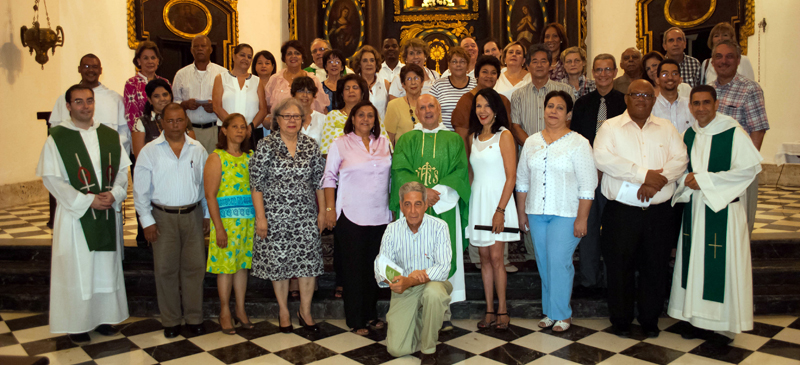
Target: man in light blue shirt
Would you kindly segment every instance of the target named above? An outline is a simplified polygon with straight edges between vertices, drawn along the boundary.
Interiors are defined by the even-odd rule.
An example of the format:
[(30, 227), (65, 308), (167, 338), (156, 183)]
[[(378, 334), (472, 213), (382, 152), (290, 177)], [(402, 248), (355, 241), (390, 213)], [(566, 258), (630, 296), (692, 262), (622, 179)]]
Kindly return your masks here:
[[(388, 353), (397, 357), (408, 355), (417, 351), (418, 346), (423, 355), (422, 364), (436, 364), (435, 353), (439, 330), (442, 326), (445, 312), (448, 308), (453, 285), (447, 280), (451, 265), (452, 251), (447, 223), (441, 219), (425, 214), (427, 207), (427, 189), (420, 182), (408, 182), (401, 187), (399, 191), (401, 210), (403, 217), (388, 225), (383, 237), (379, 255), (374, 262), (374, 274), (380, 287), (389, 287), (392, 291), (390, 306), (387, 316), (388, 327), (386, 340)], [(407, 276), (398, 275), (391, 278), (386, 277), (386, 267), (379, 264), (389, 261), (404, 272)]]

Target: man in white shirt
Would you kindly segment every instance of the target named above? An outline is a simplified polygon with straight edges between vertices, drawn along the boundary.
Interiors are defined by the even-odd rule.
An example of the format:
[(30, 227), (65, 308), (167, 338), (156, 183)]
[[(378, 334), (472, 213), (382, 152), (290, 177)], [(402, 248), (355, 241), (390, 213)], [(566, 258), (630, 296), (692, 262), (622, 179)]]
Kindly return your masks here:
[(204, 234), (209, 232), (209, 213), (204, 195), (203, 170), (208, 154), (200, 143), (186, 136), (185, 131), (188, 118), (180, 105), (173, 102), (164, 108), (162, 121), (163, 131), (161, 136), (143, 147), (137, 159), (134, 177), (134, 202), (147, 241), (152, 242), (158, 303), (165, 337), (174, 339), (180, 332), (181, 320), (185, 319), (188, 331), (197, 335), (203, 334), (203, 282), (206, 266)]
[[(685, 172), (688, 162), (686, 146), (670, 121), (650, 115), (655, 99), (653, 86), (645, 80), (632, 81), (625, 99), (627, 111), (619, 116), (608, 120), (601, 125), (594, 141), (594, 153), (597, 167), (602, 173), (601, 192), (608, 200), (603, 212), (601, 246), (607, 269), (608, 305), (613, 333), (621, 337), (629, 337), (631, 324), (634, 318), (634, 299), (638, 300), (638, 320), (646, 336), (653, 338), (659, 335), (658, 319), (664, 308), (670, 254), (678, 238), (679, 230), (675, 222), (678, 218), (669, 202), (676, 187), (675, 181)], [(635, 283), (637, 270), (639, 274), (637, 290)]]
[[(425, 213), (428, 207), (427, 188), (419, 182), (412, 181), (404, 184), (399, 190), (400, 209), (404, 216), (389, 224), (383, 236), (379, 254), (374, 263), (374, 274), (379, 286), (384, 288), (389, 287), (392, 292), (389, 310), (386, 317), (388, 325), (386, 340), (387, 350), (392, 356), (399, 357), (414, 353), (419, 348), (422, 354), (422, 364), (437, 364), (435, 353), (439, 331), (450, 302), (450, 297), (453, 287), (447, 278), (451, 268), (452, 250), (447, 222)], [(393, 276), (387, 272), (386, 263), (406, 274)]]
[(384, 59), (379, 74), (385, 80), (391, 83), (395, 76), (399, 75), (401, 68), (406, 65), (399, 61), (399, 44), (396, 38), (386, 38), (383, 42), (383, 50), (382, 55)]
[[(130, 130), (124, 117), (124, 106), (122, 96), (116, 92), (99, 83), (99, 78), (102, 73), (102, 67), (99, 58), (93, 54), (87, 54), (82, 57), (79, 64), (78, 71), (81, 76), (81, 80), (79, 84), (91, 88), (94, 94), (94, 119), (98, 122), (106, 125), (118, 132), (120, 136), (120, 140), (128, 155), (130, 155), (131, 149), (131, 139)], [(65, 95), (61, 94), (57, 100), (51, 114), (49, 121), (52, 127), (59, 125), (62, 121), (69, 119), (70, 115), (67, 106)]]
[(194, 58), (193, 63), (180, 69), (176, 74), (172, 85), (174, 101), (183, 107), (192, 125), (197, 139), (210, 154), (215, 149), (218, 141), (218, 134), (217, 117), (213, 110), (212, 99), (213, 84), (217, 75), (226, 72), (225, 68), (209, 61), (212, 51), (210, 39), (204, 35), (198, 35), (192, 41), (191, 52)]
[(665, 59), (658, 65), (657, 72), (657, 79), (660, 89), (660, 93), (656, 99), (652, 112), (654, 116), (671, 121), (680, 135), (692, 125), (694, 119), (689, 108), (689, 98), (679, 96), (678, 86), (681, 85), (682, 80), (678, 63), (674, 60), (670, 59)]
[(91, 342), (89, 331), (93, 330), (105, 336), (112, 336), (118, 332), (112, 325), (129, 318), (121, 259), (123, 246), (122, 235), (121, 202), (127, 197), (128, 167), (132, 164), (120, 143), (119, 135), (115, 130), (93, 120), (94, 102), (92, 89), (83, 85), (74, 85), (65, 92), (69, 113), (62, 124), (52, 128), (42, 151), (36, 173), (59, 202), (52, 244), (52, 270), (50, 286), (50, 333), (68, 333), (71, 341), (78, 344)]

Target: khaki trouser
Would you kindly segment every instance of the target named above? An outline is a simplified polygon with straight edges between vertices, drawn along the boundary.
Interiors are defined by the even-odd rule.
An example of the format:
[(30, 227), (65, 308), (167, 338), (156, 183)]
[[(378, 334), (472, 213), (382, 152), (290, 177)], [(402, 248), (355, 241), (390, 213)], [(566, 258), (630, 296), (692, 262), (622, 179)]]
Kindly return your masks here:
[(154, 208), (152, 212), (160, 234), (156, 242), (152, 244), (158, 304), (163, 326), (168, 327), (176, 326), (181, 324), (181, 303), (183, 308), (183, 317), (187, 324), (201, 324), (203, 320), (203, 280), (205, 275), (206, 263), (203, 229), (203, 210), (199, 205), (189, 214), (170, 214)]
[(438, 338), (438, 333), (442, 326), (444, 311), (449, 308), (450, 296), (453, 288), (451, 283), (447, 281), (433, 281), (407, 289), (403, 294), (392, 293), (389, 310), (386, 317), (388, 325), (386, 341), (389, 354), (396, 357), (404, 356), (416, 352), (418, 345), (422, 353), (431, 354), (435, 352)]
[(218, 143), (218, 136), (219, 130), (218, 126), (214, 125), (214, 126), (207, 128), (203, 129), (195, 127), (193, 130), (198, 141), (202, 144), (209, 154), (213, 152), (216, 148), (216, 144)]

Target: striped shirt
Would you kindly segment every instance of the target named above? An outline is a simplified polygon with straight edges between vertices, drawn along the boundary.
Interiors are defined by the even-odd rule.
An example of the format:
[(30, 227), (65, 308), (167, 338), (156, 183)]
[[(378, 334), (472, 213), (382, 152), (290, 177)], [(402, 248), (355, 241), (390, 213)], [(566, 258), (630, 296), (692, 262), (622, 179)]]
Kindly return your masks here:
[(145, 228), (156, 223), (152, 215), (151, 203), (168, 207), (179, 207), (201, 202), (205, 218), (209, 218), (207, 204), (205, 199), (203, 181), (203, 171), (208, 155), (206, 149), (197, 141), (187, 136), (181, 150), (180, 157), (176, 157), (163, 133), (159, 137), (143, 147), (136, 161), (134, 172), (134, 184), (133, 191), (135, 208), (140, 217), (140, 224)]
[(520, 124), (524, 130), (529, 136), (539, 132), (544, 129), (544, 103), (545, 97), (549, 92), (557, 90), (564, 91), (573, 96), (574, 102), (574, 90), (571, 85), (549, 80), (543, 87), (538, 89), (533, 82), (522, 87), (513, 93), (511, 99), (511, 119), (513, 123)]
[(462, 88), (456, 88), (451, 82), (450, 77), (443, 77), (434, 82), (431, 88), (431, 93), (439, 102), (441, 111), (442, 121), (447, 129), (451, 131), (454, 131), (451, 121), (452, 113), (461, 97), (466, 93), (475, 88), (478, 85), (476, 79), (472, 77), (468, 77), (468, 82), (466, 86)]
[[(403, 269), (405, 276), (416, 270), (425, 270), (431, 281), (447, 281), (451, 267), (452, 250), (447, 223), (441, 219), (425, 214), (416, 234), (409, 228), (405, 216), (388, 225), (383, 236), (379, 255), (389, 259)], [(381, 273), (386, 269), (378, 267), (378, 257), (374, 263), (374, 274), (379, 287), (390, 287), (383, 281)]]

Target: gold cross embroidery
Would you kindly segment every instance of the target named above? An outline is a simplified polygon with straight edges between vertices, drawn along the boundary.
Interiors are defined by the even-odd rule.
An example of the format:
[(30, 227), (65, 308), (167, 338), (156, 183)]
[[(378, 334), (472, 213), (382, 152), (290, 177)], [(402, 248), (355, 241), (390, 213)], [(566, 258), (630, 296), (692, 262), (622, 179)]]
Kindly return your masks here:
[(716, 249), (719, 247), (724, 247), (720, 245), (717, 245), (717, 234), (715, 234), (714, 244), (709, 244), (708, 246), (714, 247), (714, 257), (716, 260)]
[(423, 166), (419, 167), (416, 171), (417, 175), (422, 181), (425, 186), (429, 186), (433, 184), (437, 184), (439, 180), (438, 177), (438, 172), (436, 168), (431, 166), (427, 161)]

